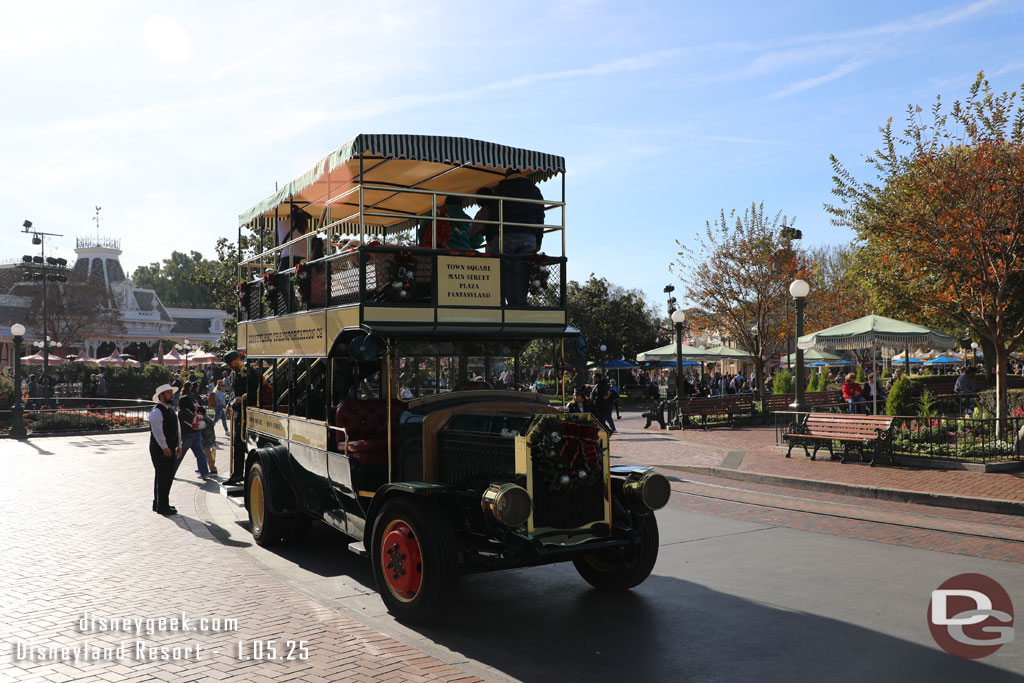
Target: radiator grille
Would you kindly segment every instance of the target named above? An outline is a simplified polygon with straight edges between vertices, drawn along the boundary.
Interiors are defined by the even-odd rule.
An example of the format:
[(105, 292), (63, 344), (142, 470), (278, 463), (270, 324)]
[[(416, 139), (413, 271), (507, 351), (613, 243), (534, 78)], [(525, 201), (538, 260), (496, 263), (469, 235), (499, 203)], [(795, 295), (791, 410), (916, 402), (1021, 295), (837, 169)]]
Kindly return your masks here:
[(438, 436), (438, 476), (441, 482), (454, 485), (458, 487), (481, 491), (495, 481), (515, 476), (514, 442), (506, 438), (477, 433), (463, 434), (456, 432), (441, 432)]
[(604, 484), (600, 483), (573, 491), (561, 490), (550, 491), (544, 484), (535, 485), (533, 501), (534, 507), (534, 526), (538, 528), (575, 529), (592, 522), (604, 520)]

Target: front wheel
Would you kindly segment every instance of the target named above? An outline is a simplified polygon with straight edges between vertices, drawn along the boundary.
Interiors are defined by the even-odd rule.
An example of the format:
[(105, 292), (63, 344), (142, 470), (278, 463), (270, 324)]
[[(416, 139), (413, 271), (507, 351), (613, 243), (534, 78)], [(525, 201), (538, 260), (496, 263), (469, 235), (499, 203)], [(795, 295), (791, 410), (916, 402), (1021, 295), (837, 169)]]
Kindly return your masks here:
[(627, 590), (640, 584), (650, 575), (657, 560), (659, 549), (659, 534), (655, 515), (651, 513), (643, 517), (639, 531), (640, 539), (639, 547), (624, 550), (618, 549), (587, 554), (573, 561), (575, 567), (583, 579), (599, 590)]
[(413, 623), (426, 621), (448, 600), (454, 588), (457, 564), (455, 539), (449, 520), (433, 502), (420, 497), (404, 496), (387, 501), (373, 525), (371, 552), (374, 576), (377, 589), (390, 613), (402, 621)]

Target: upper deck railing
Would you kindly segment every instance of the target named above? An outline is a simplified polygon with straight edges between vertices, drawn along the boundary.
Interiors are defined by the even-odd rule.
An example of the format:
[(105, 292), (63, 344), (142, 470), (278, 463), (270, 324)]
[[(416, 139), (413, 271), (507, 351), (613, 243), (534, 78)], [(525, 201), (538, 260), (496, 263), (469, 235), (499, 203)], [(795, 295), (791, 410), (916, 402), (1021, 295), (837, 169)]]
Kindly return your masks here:
[[(313, 218), (308, 231), (240, 262), (239, 321), (248, 321), (323, 308), (347, 306), (483, 309), (565, 309), (564, 203), (365, 184), (352, 187), (332, 198), (323, 216)], [(438, 243), (441, 222), (471, 223), (475, 231), (489, 232), (487, 250), (451, 250)], [(441, 212), (445, 199), (455, 197), (465, 204), (493, 200), (497, 215), (489, 219), (452, 219)], [(507, 203), (542, 205), (546, 212), (558, 211), (559, 224), (516, 223), (504, 220)], [(539, 253), (523, 254), (506, 253), (506, 237), (517, 229), (533, 229), (545, 236)], [(425, 214), (411, 214), (387, 209), (387, 197), (409, 192), (430, 197), (431, 209)], [(267, 230), (266, 219), (253, 220), (253, 230)], [(563, 255), (551, 256), (542, 253), (552, 247)], [(373, 203), (366, 202), (366, 192), (377, 197)]]

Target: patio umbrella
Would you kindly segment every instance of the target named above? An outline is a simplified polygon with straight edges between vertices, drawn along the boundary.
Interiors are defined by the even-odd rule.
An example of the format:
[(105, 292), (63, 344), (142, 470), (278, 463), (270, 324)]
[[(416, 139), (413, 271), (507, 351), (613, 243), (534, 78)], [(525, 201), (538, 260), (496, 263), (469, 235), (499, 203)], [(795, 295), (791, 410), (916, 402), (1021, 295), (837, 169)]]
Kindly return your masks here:
[(912, 356), (908, 359), (904, 354), (898, 354), (897, 356), (893, 356), (890, 360), (894, 363), (917, 364), (921, 364), (926, 362), (918, 358)]
[(51, 354), (47, 357), (41, 350), (35, 354), (29, 356), (25, 356), (20, 359), (21, 364), (34, 365), (44, 365), (44, 358), (47, 358), (49, 365), (53, 366), (66, 364), (69, 362), (65, 359)]
[(198, 350), (186, 356), (189, 363), (197, 365), (201, 365), (211, 363), (217, 360), (216, 354), (200, 350)]
[[(909, 346), (931, 346), (936, 348), (951, 349), (957, 344), (952, 337), (936, 330), (917, 324), (876, 315), (869, 315), (800, 337), (797, 343), (798, 348), (805, 350), (826, 348), (840, 350), (871, 348), (873, 358), (880, 345), (905, 347), (907, 370), (909, 375)], [(872, 396), (873, 410), (877, 415), (877, 387), (873, 387)]]
[[(838, 355), (821, 349), (813, 349), (804, 353), (803, 357), (805, 364), (818, 366), (825, 365), (838, 365), (850, 363)], [(787, 365), (790, 366), (795, 363), (796, 353), (787, 355)]]
[(115, 348), (110, 355), (97, 361), (97, 364), (102, 367), (120, 367), (125, 364), (125, 360), (121, 358), (120, 354), (116, 348)]
[[(155, 358), (150, 361), (150, 363), (155, 364), (175, 366), (180, 366), (185, 364), (185, 360), (176, 349), (172, 349), (171, 351)], [(162, 349), (162, 344), (160, 348)]]
[[(637, 354), (636, 360), (640, 362), (651, 361), (672, 360), (676, 360), (676, 345), (674, 342), (664, 346)], [(685, 358), (699, 358), (707, 355), (707, 352), (686, 344), (682, 344), (682, 356)]]
[(929, 365), (935, 364), (953, 364), (962, 362), (962, 360), (951, 356), (940, 356), (924, 362)]

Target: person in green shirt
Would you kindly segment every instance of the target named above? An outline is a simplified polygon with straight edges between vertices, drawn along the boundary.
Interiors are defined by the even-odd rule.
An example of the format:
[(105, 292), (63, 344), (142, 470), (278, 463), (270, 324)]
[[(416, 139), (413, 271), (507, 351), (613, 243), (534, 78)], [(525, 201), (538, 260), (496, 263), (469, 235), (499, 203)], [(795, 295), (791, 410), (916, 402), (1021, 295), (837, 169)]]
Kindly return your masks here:
[(448, 247), (453, 250), (467, 251), (476, 250), (483, 246), (484, 238), (482, 234), (470, 235), (470, 229), (471, 219), (462, 208), (459, 198), (455, 197), (447, 197), (445, 204), (445, 212), (451, 223), (451, 229)]

